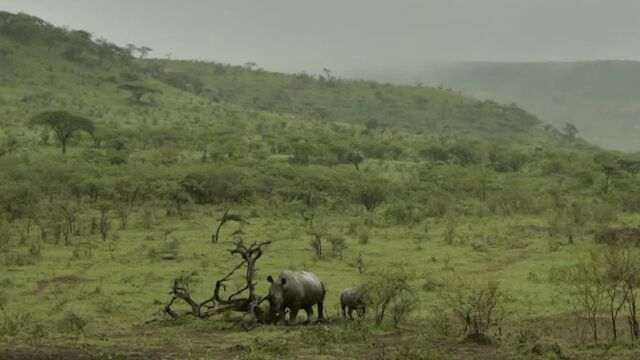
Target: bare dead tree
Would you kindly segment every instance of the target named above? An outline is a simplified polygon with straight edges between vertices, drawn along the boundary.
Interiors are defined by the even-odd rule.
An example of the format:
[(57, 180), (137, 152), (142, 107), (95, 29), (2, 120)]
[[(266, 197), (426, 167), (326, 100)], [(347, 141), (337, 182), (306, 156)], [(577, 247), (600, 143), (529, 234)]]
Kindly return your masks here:
[[(268, 297), (261, 297), (255, 293), (255, 284), (256, 263), (264, 252), (263, 247), (271, 243), (271, 241), (255, 242), (249, 246), (244, 245), (242, 241), (238, 241), (233, 249), (228, 250), (233, 255), (239, 255), (243, 260), (225, 276), (217, 281), (211, 297), (202, 302), (194, 301), (190, 294), (189, 279), (185, 277), (179, 277), (174, 280), (171, 291), (172, 299), (164, 308), (164, 312), (174, 319), (187, 315), (199, 318), (204, 318), (230, 311), (241, 312), (251, 314), (255, 322), (262, 322), (266, 320), (260, 308), (260, 304), (268, 299)], [(245, 268), (245, 285), (224, 298), (221, 296), (221, 292), (226, 290), (225, 284), (238, 270)], [(184, 301), (191, 309), (184, 314), (179, 314), (171, 307), (179, 300)]]
[(605, 291), (607, 303), (607, 311), (610, 317), (613, 342), (617, 340), (618, 334), (617, 323), (618, 316), (620, 312), (624, 307), (628, 300), (629, 294), (629, 289), (624, 284), (625, 277), (629, 270), (631, 262), (631, 255), (628, 249), (618, 248), (608, 248), (605, 254), (605, 270), (603, 276), (605, 287)]
[(230, 221), (233, 221), (243, 223), (249, 223), (240, 216), (235, 214), (229, 214), (230, 210), (228, 208), (224, 213), (220, 220), (219, 224), (214, 234), (212, 234), (212, 243), (217, 243), (219, 240), (219, 234), (221, 229), (223, 225)]

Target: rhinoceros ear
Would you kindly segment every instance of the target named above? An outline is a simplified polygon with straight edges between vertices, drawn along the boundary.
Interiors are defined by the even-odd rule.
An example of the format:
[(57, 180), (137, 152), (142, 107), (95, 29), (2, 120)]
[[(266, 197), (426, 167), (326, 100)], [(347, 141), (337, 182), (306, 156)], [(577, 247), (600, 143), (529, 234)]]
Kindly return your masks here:
[(281, 281), (282, 285), (285, 285), (287, 281), (286, 282), (286, 278), (282, 278)]
[(273, 279), (271, 275), (270, 274), (267, 278), (267, 281), (271, 283), (273, 282)]

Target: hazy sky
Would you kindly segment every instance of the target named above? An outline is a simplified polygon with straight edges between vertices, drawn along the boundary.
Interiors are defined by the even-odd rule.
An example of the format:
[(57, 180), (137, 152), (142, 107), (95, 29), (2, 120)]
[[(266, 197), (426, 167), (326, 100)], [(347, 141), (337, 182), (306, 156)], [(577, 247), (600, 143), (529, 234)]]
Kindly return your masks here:
[(193, 58), (240, 64), (251, 61), (269, 70), (319, 72), (322, 67), (328, 67), (339, 73), (358, 68), (382, 68), (408, 66), (428, 61), (453, 60), (524, 61), (594, 59), (640, 59), (640, 0), (304, 0), (0, 0), (0, 9), (14, 12), (23, 11), (40, 17), (54, 24), (83, 29), (122, 45), (129, 43), (148, 46), (154, 49), (153, 55), (160, 57), (171, 52), (173, 58)]

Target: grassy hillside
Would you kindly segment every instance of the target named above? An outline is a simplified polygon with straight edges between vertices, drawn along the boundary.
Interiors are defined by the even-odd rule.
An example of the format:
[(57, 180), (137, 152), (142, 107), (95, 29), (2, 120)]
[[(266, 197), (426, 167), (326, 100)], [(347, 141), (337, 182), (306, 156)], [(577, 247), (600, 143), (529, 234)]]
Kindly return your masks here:
[(394, 86), (367, 81), (340, 80), (334, 77), (328, 70), (322, 75), (315, 77), (304, 73), (292, 75), (267, 72), (250, 66), (234, 66), (212, 63), (185, 61), (167, 61), (157, 60), (144, 67), (150, 74), (161, 80), (184, 89), (189, 89), (212, 101), (231, 103), (251, 108), (302, 115), (321, 120), (327, 119), (360, 124), (374, 124), (440, 133), (446, 128), (465, 133), (480, 133), (486, 135), (506, 136), (521, 138), (523, 133), (530, 138), (540, 127), (540, 120), (516, 107), (499, 105), (495, 103), (478, 101), (452, 92), (427, 87), (405, 86)]
[[(639, 157), (594, 148), (569, 134), (549, 130), (523, 110), (427, 87), (399, 87), (369, 82), (270, 73), (245, 67), (186, 61), (144, 60), (124, 49), (82, 33), (56, 28), (36, 18), (0, 12), (0, 219), (0, 358), (216, 358), (234, 359), (305, 358), (477, 359), (510, 358), (632, 359), (638, 352), (638, 339), (624, 321), (637, 319), (630, 297), (613, 296), (621, 304), (618, 338), (613, 340), (605, 304), (594, 311), (599, 326), (594, 340), (582, 295), (614, 288), (637, 294), (638, 251), (632, 242), (640, 217)], [(238, 264), (239, 258), (228, 251), (238, 239), (248, 243), (272, 240), (258, 264), (256, 286), (259, 295), (268, 295), (267, 277), (285, 269), (313, 271), (326, 283), (328, 322), (306, 326), (256, 325), (232, 313), (207, 319), (181, 318), (173, 321), (162, 310), (172, 297), (168, 293), (177, 276), (188, 281), (192, 297), (201, 301), (210, 296), (216, 281)], [(90, 120), (97, 129), (90, 134), (78, 132), (71, 137), (65, 155), (55, 133), (30, 119), (47, 109), (61, 109)], [(365, 321), (341, 321), (338, 300), (342, 289), (362, 285), (370, 289), (369, 309)], [(244, 219), (223, 225), (218, 243), (211, 239), (225, 211)], [(622, 261), (629, 255), (616, 280), (609, 276), (611, 260)], [(239, 275), (228, 282), (227, 294), (245, 284)], [(386, 317), (374, 322), (388, 293)], [(149, 92), (137, 98), (131, 89)]]
[(640, 63), (632, 61), (596, 61), (594, 62), (522, 63), (463, 63), (455, 65), (435, 67), (425, 76), (418, 75), (414, 78), (430, 83), (440, 83), (472, 96), (510, 103), (514, 102), (556, 126), (561, 128), (567, 121), (575, 124), (584, 138), (600, 146), (614, 149), (630, 151), (640, 151), (640, 144), (637, 140), (640, 135), (640, 107), (637, 100), (640, 95)]

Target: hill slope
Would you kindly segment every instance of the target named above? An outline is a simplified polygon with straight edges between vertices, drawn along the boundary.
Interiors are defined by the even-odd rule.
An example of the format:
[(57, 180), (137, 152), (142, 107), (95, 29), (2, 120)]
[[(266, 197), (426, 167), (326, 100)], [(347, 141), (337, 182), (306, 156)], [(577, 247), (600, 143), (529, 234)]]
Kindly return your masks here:
[[(567, 122), (575, 123), (584, 138), (600, 146), (619, 150), (640, 151), (640, 106), (638, 102), (640, 95), (640, 63), (632, 61), (594, 61), (590, 62), (501, 63), (464, 63), (445, 65), (427, 65), (424, 70), (409, 71), (405, 74), (396, 73), (396, 80), (404, 79), (442, 85), (459, 90), (468, 95), (509, 103), (514, 102), (560, 128)], [(391, 79), (395, 76), (380, 74), (382, 79)]]
[(374, 82), (336, 79), (328, 72), (318, 77), (302, 74), (292, 75), (273, 73), (251, 68), (219, 64), (187, 61), (167, 61), (157, 60), (147, 65), (148, 72), (157, 78), (182, 88), (189, 88), (202, 96), (211, 100), (237, 104), (246, 107), (303, 115), (321, 120), (325, 119), (361, 124), (374, 123), (384, 126), (426, 130), (439, 133), (445, 128), (464, 133), (522, 138), (539, 135), (541, 122), (533, 116), (514, 106), (502, 106), (493, 102), (484, 102), (461, 96), (456, 93), (434, 88), (413, 86), (394, 86)]

